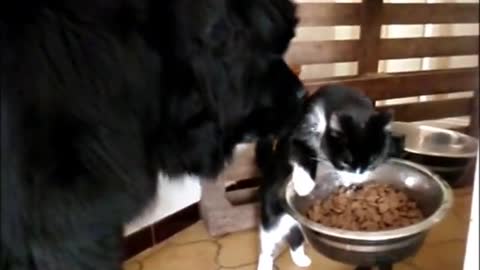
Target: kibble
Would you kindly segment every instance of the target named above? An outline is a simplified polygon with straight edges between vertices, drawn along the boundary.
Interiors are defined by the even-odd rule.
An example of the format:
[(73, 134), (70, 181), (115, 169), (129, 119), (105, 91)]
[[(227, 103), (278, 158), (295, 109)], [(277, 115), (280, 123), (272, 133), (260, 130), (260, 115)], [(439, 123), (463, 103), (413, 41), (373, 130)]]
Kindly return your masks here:
[(359, 231), (374, 231), (394, 229), (411, 225), (419, 222), (424, 219), (424, 215), (418, 207), (416, 202), (408, 197), (405, 193), (388, 184), (382, 184), (374, 182), (370, 182), (365, 184), (355, 185), (348, 187), (342, 186), (325, 199), (315, 201), (307, 211), (307, 217), (316, 222), (330, 227), (348, 230)]

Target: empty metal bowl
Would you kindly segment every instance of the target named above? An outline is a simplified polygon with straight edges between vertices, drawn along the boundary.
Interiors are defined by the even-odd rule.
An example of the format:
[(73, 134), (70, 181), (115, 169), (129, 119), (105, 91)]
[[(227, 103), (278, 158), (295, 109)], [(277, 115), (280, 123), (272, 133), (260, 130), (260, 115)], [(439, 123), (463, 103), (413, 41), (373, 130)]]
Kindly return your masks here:
[(477, 152), (478, 142), (476, 139), (470, 136), (451, 130), (423, 125), (418, 125), (413, 123), (401, 122), (393, 122), (391, 128), (393, 134), (405, 136), (404, 148), (407, 152), (421, 155), (454, 158), (474, 158)]
[[(372, 266), (385, 263), (394, 263), (416, 254), (423, 242), (430, 228), (444, 218), (453, 203), (452, 191), (448, 184), (421, 166), (404, 160), (392, 159), (364, 175), (348, 179), (331, 169), (319, 167), (316, 180), (317, 185), (310, 195), (303, 197), (298, 196), (294, 190), (291, 182), (287, 184), (285, 191), (288, 212), (300, 223), (306, 238), (316, 251), (334, 260), (350, 264), (364, 266)], [(305, 213), (315, 200), (324, 198), (341, 186), (356, 183), (373, 181), (380, 183), (388, 183), (403, 191), (416, 201), (426, 218), (422, 221), (416, 224), (401, 228), (374, 232), (363, 232), (338, 229), (325, 226), (312, 221), (306, 217)]]
[(463, 175), (468, 164), (475, 158), (478, 146), (478, 142), (476, 138), (451, 130), (440, 128), (403, 122), (393, 122), (391, 127), (394, 136), (404, 137), (404, 158), (422, 165), (426, 167), (433, 172), (439, 175), (451, 184), (455, 184), (458, 179)]

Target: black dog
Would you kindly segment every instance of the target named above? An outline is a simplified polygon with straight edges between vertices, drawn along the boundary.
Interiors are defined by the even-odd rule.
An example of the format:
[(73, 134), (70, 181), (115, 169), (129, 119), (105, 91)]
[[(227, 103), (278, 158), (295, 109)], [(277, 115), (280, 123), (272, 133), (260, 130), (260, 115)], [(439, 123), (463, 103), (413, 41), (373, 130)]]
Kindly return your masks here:
[(295, 123), (303, 93), (302, 85), (281, 58), (293, 35), (296, 22), (294, 5), (287, 0), (21, 0), (7, 0), (0, 3), (1, 167), (1, 243), (0, 266), (1, 270), (117, 270), (121, 268), (121, 248), (122, 226), (138, 214), (154, 194), (158, 171), (173, 177), (187, 173), (205, 177), (214, 176), (222, 169), (236, 144), (249, 136), (258, 137), (279, 134)]

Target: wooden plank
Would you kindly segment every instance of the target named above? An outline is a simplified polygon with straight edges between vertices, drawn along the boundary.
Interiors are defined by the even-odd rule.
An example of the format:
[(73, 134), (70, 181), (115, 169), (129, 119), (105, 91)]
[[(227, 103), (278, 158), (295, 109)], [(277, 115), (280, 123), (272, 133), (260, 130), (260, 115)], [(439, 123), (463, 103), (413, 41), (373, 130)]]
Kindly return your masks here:
[(455, 4), (451, 3), (435, 4), (413, 3), (408, 4), (384, 4), (381, 22), (384, 24), (416, 24), (435, 23), (439, 24), (446, 23), (478, 23), (479, 19), (479, 3), (461, 3)]
[(373, 99), (380, 100), (415, 96), (458, 92), (475, 90), (479, 87), (478, 68), (463, 68), (458, 69), (427, 71), (392, 74), (380, 74), (372, 76), (365, 76), (341, 80), (321, 80), (314, 82), (305, 82), (306, 89), (311, 93), (315, 92), (320, 86), (331, 84), (343, 84), (357, 89), (365, 93)]
[(323, 26), (346, 25), (360, 25), (360, 5), (352, 3), (300, 3), (297, 7), (297, 16), (299, 19), (299, 26)]
[(362, 7), (361, 11), (362, 17), (359, 48), (361, 57), (358, 64), (358, 71), (359, 75), (378, 72), (379, 49), (381, 26), (381, 16), (383, 4), (383, 0), (369, 0), (367, 1), (363, 1), (361, 5)]
[(295, 42), (291, 44), (285, 56), (286, 61), (290, 65), (303, 65), (324, 63), (356, 61), (358, 57), (359, 40), (337, 40), (335, 41), (327, 41), (305, 42)]
[(380, 41), (380, 59), (387, 59), (410, 58), (421, 57), (450, 56), (453, 55), (465, 55), (478, 54), (479, 48), (479, 36), (464, 36), (462, 37), (442, 37), (420, 38), (383, 39)]
[(473, 98), (462, 98), (460, 99), (448, 99), (431, 101), (414, 103), (385, 106), (378, 107), (379, 110), (392, 110), (394, 113), (394, 117), (396, 121), (418, 121), (460, 116), (470, 115), (473, 108)]

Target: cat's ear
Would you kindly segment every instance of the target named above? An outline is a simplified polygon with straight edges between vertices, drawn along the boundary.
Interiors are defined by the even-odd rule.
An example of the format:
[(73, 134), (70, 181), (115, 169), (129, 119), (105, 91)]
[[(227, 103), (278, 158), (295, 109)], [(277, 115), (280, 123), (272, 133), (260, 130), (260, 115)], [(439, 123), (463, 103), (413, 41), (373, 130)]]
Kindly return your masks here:
[(340, 122), (340, 118), (338, 114), (334, 112), (330, 115), (329, 124), (330, 129), (336, 132), (342, 132), (341, 124)]
[(378, 129), (382, 129), (385, 131), (390, 131), (391, 127), (391, 123), (393, 118), (393, 112), (389, 111), (380, 111), (382, 112), (378, 112), (371, 116), (369, 123), (372, 127), (378, 130)]

